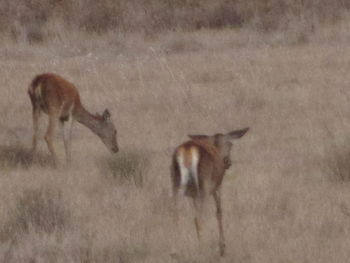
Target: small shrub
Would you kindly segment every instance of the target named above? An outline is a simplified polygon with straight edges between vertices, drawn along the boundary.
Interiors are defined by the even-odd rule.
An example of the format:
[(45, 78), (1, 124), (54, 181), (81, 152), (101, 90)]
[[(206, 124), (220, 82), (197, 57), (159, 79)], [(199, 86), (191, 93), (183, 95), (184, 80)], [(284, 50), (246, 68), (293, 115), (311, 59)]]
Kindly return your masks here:
[(125, 153), (118, 153), (116, 157), (111, 157), (104, 161), (102, 165), (104, 173), (113, 177), (117, 179), (122, 183), (127, 182), (131, 182), (138, 186), (142, 186), (143, 184), (145, 171), (147, 170), (148, 161), (146, 157), (138, 153), (134, 152), (127, 152)]
[(9, 213), (10, 215), (7, 223), (2, 226), (0, 230), (0, 240), (5, 241), (10, 239), (14, 240), (21, 235), (26, 234), (32, 229), (37, 232), (51, 233), (55, 231), (64, 230), (69, 225), (70, 217), (70, 213), (63, 205), (61, 198), (61, 193), (52, 189), (41, 189), (29, 190), (24, 191), (23, 195), (18, 199), (14, 208)]

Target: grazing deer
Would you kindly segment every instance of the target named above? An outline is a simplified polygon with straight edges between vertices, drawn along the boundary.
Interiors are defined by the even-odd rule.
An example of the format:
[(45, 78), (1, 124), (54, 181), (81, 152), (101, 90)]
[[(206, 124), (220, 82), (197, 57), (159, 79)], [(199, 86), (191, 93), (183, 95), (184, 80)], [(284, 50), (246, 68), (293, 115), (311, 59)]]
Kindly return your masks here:
[(47, 73), (36, 76), (31, 83), (29, 87), (28, 92), (32, 104), (33, 124), (34, 133), (32, 143), (32, 153), (35, 154), (37, 146), (39, 122), (39, 118), (42, 112), (46, 113), (49, 119), (48, 126), (45, 138), (48, 148), (53, 157), (56, 165), (57, 163), (57, 157), (54, 143), (58, 126), (59, 126), (62, 132), (66, 155), (67, 162), (71, 161), (71, 133), (73, 120), (77, 121), (89, 128), (95, 134), (100, 137), (102, 141), (111, 152), (118, 153), (118, 147), (116, 138), (117, 132), (115, 126), (110, 120), (111, 116), (107, 108), (102, 115), (98, 114), (94, 115), (88, 112), (83, 106), (80, 100), (79, 92), (74, 85), (58, 75)]
[(193, 198), (196, 212), (195, 221), (195, 225), (198, 238), (200, 238), (201, 223), (201, 211), (206, 197), (213, 195), (216, 207), (216, 215), (218, 223), (219, 233), (219, 243), (220, 255), (223, 256), (225, 252), (225, 243), (222, 219), (221, 194), (221, 186), (225, 172), (231, 165), (230, 153), (232, 146), (231, 140), (241, 138), (250, 128), (232, 131), (226, 134), (216, 134), (212, 136), (200, 135), (189, 135), (191, 140), (177, 147), (173, 155), (171, 170), (173, 193), (175, 206), (178, 195), (187, 196)]

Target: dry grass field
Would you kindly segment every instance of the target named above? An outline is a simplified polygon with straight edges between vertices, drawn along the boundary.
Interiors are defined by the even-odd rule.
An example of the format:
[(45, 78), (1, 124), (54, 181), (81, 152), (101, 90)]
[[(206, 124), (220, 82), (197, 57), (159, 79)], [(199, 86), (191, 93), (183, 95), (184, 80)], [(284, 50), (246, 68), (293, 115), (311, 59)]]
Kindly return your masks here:
[[(350, 28), (349, 19), (335, 25), (325, 26), (310, 35), (294, 30), (263, 33), (248, 29), (201, 30), (189, 33), (177, 31), (146, 37), (136, 33), (123, 36), (110, 33), (103, 36), (72, 34), (62, 40), (32, 45), (3, 39), (0, 51), (0, 263), (93, 262), (276, 262), (348, 262), (350, 255), (350, 90)], [(252, 128), (245, 137), (235, 143), (232, 154), (234, 163), (224, 179), (222, 195), (228, 254), (220, 260), (217, 247), (218, 236), (212, 199), (207, 208), (203, 243), (198, 245), (190, 205), (184, 200), (179, 226), (173, 225), (170, 206), (171, 196), (169, 171), (170, 157), (175, 146), (187, 139), (187, 134), (224, 132), (245, 127)], [(83, 126), (75, 124), (73, 134), (73, 164), (57, 169), (53, 168), (46, 145), (42, 139), (38, 158), (33, 161), (29, 153), (32, 131), (30, 100), (27, 95), (27, 87), (34, 76), (43, 72), (54, 72), (75, 83), (80, 92), (83, 104), (92, 112), (101, 112), (108, 106), (118, 130), (119, 153), (112, 157), (99, 139)]]

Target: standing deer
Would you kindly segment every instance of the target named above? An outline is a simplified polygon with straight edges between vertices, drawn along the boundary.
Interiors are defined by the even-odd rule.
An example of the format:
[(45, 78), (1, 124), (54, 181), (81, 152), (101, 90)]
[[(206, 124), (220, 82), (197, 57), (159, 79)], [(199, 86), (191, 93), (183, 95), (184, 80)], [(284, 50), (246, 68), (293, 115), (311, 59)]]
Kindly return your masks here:
[(45, 137), (46, 142), (49, 150), (52, 155), (56, 165), (58, 161), (55, 148), (55, 139), (58, 125), (62, 132), (66, 155), (67, 162), (71, 162), (71, 137), (73, 120), (76, 120), (87, 127), (98, 136), (110, 151), (114, 153), (118, 152), (118, 146), (116, 138), (117, 132), (115, 126), (110, 120), (111, 116), (107, 108), (102, 115), (98, 114), (94, 115), (88, 112), (83, 106), (80, 100), (79, 92), (75, 86), (60, 76), (50, 73), (46, 73), (35, 77), (29, 86), (28, 92), (32, 105), (33, 125), (34, 133), (32, 143), (32, 154), (35, 154), (37, 147), (39, 122), (39, 118), (42, 111), (47, 114), (49, 119), (47, 131)]
[(222, 219), (221, 194), (221, 186), (225, 172), (231, 165), (230, 153), (232, 146), (231, 140), (241, 138), (250, 128), (232, 131), (226, 134), (216, 134), (212, 136), (200, 135), (189, 135), (191, 140), (182, 144), (176, 148), (172, 158), (171, 172), (174, 201), (176, 205), (178, 195), (191, 197), (194, 201), (194, 206), (196, 211), (195, 220), (195, 225), (198, 238), (200, 238), (201, 224), (201, 216), (203, 204), (208, 196), (213, 195), (216, 207), (216, 215), (218, 223), (219, 233), (219, 245), (220, 255), (223, 256), (225, 252), (225, 243)]

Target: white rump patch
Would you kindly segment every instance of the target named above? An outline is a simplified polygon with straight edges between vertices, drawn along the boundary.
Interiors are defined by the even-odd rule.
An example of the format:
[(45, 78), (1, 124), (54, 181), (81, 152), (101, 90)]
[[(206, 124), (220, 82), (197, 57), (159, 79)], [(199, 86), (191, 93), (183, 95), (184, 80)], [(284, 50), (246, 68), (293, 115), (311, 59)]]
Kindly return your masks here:
[(190, 173), (189, 169), (185, 166), (184, 159), (183, 151), (180, 151), (178, 155), (177, 156), (177, 161), (179, 165), (181, 178), (180, 181), (180, 188), (181, 194), (185, 194), (188, 182), (190, 178)]
[(197, 192), (199, 192), (198, 168), (199, 158), (199, 153), (197, 149), (193, 147), (193, 148), (190, 149), (191, 167), (186, 167), (185, 162), (185, 156), (184, 151), (180, 151), (177, 155), (177, 161), (179, 165), (181, 177), (180, 182), (180, 190), (182, 194), (185, 194), (188, 183), (191, 177), (193, 179), (197, 189)]
[(31, 87), (34, 89), (34, 94), (37, 99), (41, 99), (42, 95), (42, 88), (41, 83), (39, 84), (38, 85), (35, 89), (33, 88), (35, 87)]
[(198, 172), (199, 154), (198, 150), (196, 148), (192, 148), (191, 151), (192, 164), (191, 167), (191, 174), (193, 178), (197, 189), (197, 193), (199, 193), (199, 185)]

